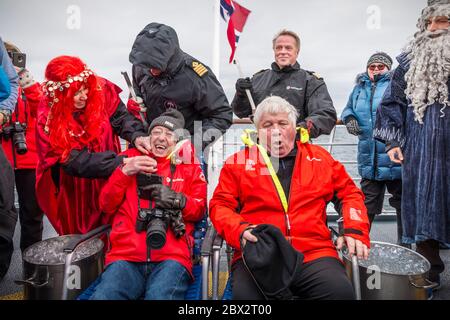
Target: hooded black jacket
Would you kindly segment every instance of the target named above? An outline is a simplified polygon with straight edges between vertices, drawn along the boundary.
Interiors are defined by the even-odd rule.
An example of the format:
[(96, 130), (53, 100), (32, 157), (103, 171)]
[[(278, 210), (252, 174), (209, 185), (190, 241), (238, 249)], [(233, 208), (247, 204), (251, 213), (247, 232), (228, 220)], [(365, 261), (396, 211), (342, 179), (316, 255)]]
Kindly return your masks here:
[[(299, 111), (298, 123), (305, 122), (309, 120), (314, 124), (310, 132), (310, 136), (314, 138), (322, 134), (329, 134), (335, 125), (337, 118), (336, 111), (323, 79), (318, 77), (312, 72), (301, 69), (297, 62), (293, 65), (282, 69), (274, 62), (271, 69), (262, 70), (254, 75), (252, 79), (252, 94), (256, 106), (268, 96), (279, 96), (285, 99)], [(241, 118), (248, 117), (251, 113), (251, 107), (248, 99), (245, 94), (236, 93), (232, 102), (232, 107), (235, 114)]]
[[(229, 128), (232, 122), (232, 110), (220, 84), (210, 69), (180, 49), (177, 35), (174, 29), (163, 24), (151, 23), (144, 28), (137, 36), (132, 48), (129, 58), (133, 66), (133, 83), (136, 94), (142, 97), (147, 108), (147, 119), (149, 123), (164, 112), (168, 108), (174, 107), (182, 113), (185, 119), (185, 127), (192, 135), (202, 133), (194, 127), (194, 121), (201, 121), (203, 134), (207, 129), (218, 129), (213, 139), (209, 134), (204, 140), (215, 140)], [(152, 76), (149, 71), (150, 67), (164, 71), (159, 77)]]

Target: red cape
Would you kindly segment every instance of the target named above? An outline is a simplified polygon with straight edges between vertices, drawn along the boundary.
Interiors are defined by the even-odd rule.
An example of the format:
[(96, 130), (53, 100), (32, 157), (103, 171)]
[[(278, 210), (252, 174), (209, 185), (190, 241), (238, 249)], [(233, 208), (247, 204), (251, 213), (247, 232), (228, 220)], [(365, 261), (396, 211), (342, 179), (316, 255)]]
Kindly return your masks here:
[[(45, 96), (41, 101), (38, 110), (38, 119), (36, 135), (38, 154), (38, 160), (36, 190), (38, 203), (59, 235), (70, 234), (80, 234), (88, 232), (98, 226), (107, 222), (102, 216), (98, 201), (101, 190), (107, 179), (94, 179), (80, 178), (68, 175), (60, 168), (60, 185), (58, 191), (51, 176), (51, 167), (61, 161), (61, 155), (55, 153), (49, 143), (49, 136), (43, 132), (49, 110), (48, 102)], [(106, 118), (99, 151), (113, 151), (120, 154), (120, 144), (118, 136), (114, 132), (109, 120), (110, 116), (115, 112), (120, 101), (119, 93), (122, 89), (105, 79), (99, 78), (105, 97)]]

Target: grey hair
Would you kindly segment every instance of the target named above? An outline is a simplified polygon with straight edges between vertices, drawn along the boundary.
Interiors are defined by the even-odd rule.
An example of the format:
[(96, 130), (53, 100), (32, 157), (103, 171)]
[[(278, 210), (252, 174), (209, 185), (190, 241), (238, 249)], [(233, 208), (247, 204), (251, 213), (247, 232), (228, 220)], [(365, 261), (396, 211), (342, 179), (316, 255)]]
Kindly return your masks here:
[[(411, 62), (409, 69), (405, 76), (407, 87), (405, 91), (406, 96), (410, 99), (415, 115), (415, 120), (422, 124), (426, 108), (431, 105), (437, 102), (443, 105), (441, 110), (442, 116), (445, 108), (450, 105), (448, 98), (448, 88), (447, 83), (450, 73), (450, 34), (449, 29), (432, 32), (426, 30), (425, 20), (431, 17), (440, 16), (446, 16), (450, 15), (450, 5), (439, 5), (428, 7), (424, 9), (417, 25), (420, 31), (415, 34), (413, 39), (405, 49), (409, 53), (408, 57)], [(435, 38), (429, 36), (435, 34), (441, 34)]]
[(288, 119), (295, 128), (296, 126), (296, 122), (299, 115), (297, 109), (293, 106), (286, 100), (278, 96), (270, 96), (265, 99), (257, 106), (256, 111), (254, 115), (254, 121), (256, 128), (258, 128), (263, 114), (268, 113), (273, 114), (284, 113), (288, 113)]

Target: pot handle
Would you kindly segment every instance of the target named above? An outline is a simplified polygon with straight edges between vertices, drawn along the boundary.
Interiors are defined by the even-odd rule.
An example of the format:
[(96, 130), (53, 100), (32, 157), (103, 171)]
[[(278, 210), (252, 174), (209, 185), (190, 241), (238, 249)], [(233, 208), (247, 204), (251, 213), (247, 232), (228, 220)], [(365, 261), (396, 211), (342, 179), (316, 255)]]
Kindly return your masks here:
[(428, 285), (420, 285), (414, 282), (413, 279), (409, 278), (411, 286), (412, 284), (415, 288), (422, 289), (432, 289), (438, 286), (439, 286), (439, 284), (435, 282), (431, 282), (431, 281), (425, 278), (426, 279), (424, 279), (427, 284)]
[(35, 280), (34, 277), (31, 277), (31, 278), (24, 280), (15, 280), (14, 282), (19, 285), (30, 285), (35, 288), (40, 288), (47, 285), (50, 282), (47, 280), (42, 283), (38, 283), (33, 280)]
[(111, 229), (111, 225), (107, 224), (102, 226), (101, 226), (85, 234), (81, 235), (76, 235), (72, 236), (72, 238), (69, 242), (63, 249), (64, 252), (69, 253), (73, 252), (76, 248), (79, 245), (83, 242), (97, 236), (109, 231)]

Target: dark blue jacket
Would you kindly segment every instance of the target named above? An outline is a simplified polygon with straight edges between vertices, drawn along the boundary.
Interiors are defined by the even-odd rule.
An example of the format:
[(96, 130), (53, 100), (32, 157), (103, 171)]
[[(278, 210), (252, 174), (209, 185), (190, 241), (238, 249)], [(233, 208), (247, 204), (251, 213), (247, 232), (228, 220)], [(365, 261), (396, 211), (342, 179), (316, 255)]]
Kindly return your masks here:
[(375, 122), (377, 108), (381, 102), (383, 95), (391, 80), (391, 73), (387, 73), (379, 77), (376, 82), (372, 82), (367, 73), (362, 73), (357, 77), (355, 86), (349, 98), (347, 105), (342, 112), (341, 119), (345, 123), (348, 117), (352, 116), (356, 118), (361, 129), (362, 133), (359, 137), (358, 150), (358, 171), (362, 178), (373, 180), (388, 180), (401, 179), (401, 169), (400, 165), (392, 163), (385, 151), (385, 146), (381, 141), (376, 141), (373, 137), (373, 129)]

